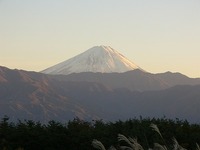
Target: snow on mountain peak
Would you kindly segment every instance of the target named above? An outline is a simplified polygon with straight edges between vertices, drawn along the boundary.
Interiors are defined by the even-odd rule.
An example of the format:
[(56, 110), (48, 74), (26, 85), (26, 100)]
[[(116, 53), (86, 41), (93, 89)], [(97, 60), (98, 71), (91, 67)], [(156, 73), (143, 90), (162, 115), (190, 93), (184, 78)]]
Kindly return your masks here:
[(42, 71), (42, 73), (51, 74), (63, 74), (65, 75), (73, 73), (88, 72), (99, 72), (106, 73), (117, 72), (119, 73), (128, 71), (136, 69), (140, 69), (140, 67), (139, 67), (120, 53), (109, 46), (105, 46), (101, 45), (102, 46), (95, 46), (78, 55), (74, 57)]

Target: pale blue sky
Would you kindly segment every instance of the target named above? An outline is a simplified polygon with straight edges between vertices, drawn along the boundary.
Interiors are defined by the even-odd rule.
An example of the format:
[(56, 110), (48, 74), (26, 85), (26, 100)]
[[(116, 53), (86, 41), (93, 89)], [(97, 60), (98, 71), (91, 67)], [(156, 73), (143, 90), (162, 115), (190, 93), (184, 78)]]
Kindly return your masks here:
[(145, 70), (154, 73), (170, 71), (175, 72), (180, 72), (191, 77), (200, 77), (200, 0), (0, 0), (0, 65), (9, 67), (28, 70), (39, 71), (72, 57), (96, 45), (105, 45), (110, 46), (119, 51), (137, 64)]

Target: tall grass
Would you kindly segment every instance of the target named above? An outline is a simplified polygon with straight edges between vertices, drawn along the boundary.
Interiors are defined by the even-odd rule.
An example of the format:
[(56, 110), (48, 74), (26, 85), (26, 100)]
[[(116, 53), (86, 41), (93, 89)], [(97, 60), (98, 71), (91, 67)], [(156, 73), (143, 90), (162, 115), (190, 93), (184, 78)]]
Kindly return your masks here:
[[(152, 130), (159, 134), (160, 137), (163, 143), (163, 145), (158, 143), (154, 143), (153, 149), (149, 147), (148, 150), (187, 150), (180, 145), (179, 144), (175, 137), (172, 138), (173, 143), (171, 145), (167, 145), (165, 140), (159, 129), (156, 124), (151, 124), (150, 127)], [(120, 134), (118, 134), (118, 142), (120, 142), (122, 141), (126, 143), (126, 145), (120, 145), (119, 148), (116, 148), (112, 146), (107, 150), (144, 150), (143, 146), (138, 143), (137, 138), (133, 138), (129, 137), (128, 138), (124, 135)], [(95, 139), (92, 142), (93, 147), (100, 150), (106, 150), (106, 149), (103, 144), (99, 141)], [(200, 150), (200, 146), (196, 143), (196, 150)]]

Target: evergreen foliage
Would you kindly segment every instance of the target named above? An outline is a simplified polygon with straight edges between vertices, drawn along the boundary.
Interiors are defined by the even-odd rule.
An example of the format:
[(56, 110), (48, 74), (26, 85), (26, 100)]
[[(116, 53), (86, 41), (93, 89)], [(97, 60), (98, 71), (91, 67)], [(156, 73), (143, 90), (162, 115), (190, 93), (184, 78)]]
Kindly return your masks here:
[[(158, 119), (153, 118), (137, 119), (132, 119), (125, 121), (120, 120), (115, 122), (104, 122), (100, 120), (89, 122), (81, 120), (76, 118), (72, 121), (64, 123), (57, 122), (55, 121), (51, 121), (47, 124), (43, 124), (29, 120), (20, 121), (20, 120), (16, 123), (10, 122), (8, 117), (3, 117), (0, 122), (0, 150), (69, 150), (91, 150), (96, 148), (92, 146), (95, 142), (102, 146), (99, 142), (103, 143), (104, 149), (119, 149), (121, 146), (141, 149), (141, 144), (144, 149), (153, 148), (157, 142), (157, 147), (162, 145), (166, 145), (169, 150), (175, 146), (193, 150), (199, 149), (200, 137), (200, 124), (191, 124), (187, 121), (178, 119), (174, 120), (164, 118)], [(157, 128), (153, 126), (157, 124)], [(153, 130), (158, 130), (157, 133)], [(126, 139), (125, 137), (131, 137)], [(126, 141), (122, 140), (125, 139)], [(131, 141), (128, 143), (126, 142)]]

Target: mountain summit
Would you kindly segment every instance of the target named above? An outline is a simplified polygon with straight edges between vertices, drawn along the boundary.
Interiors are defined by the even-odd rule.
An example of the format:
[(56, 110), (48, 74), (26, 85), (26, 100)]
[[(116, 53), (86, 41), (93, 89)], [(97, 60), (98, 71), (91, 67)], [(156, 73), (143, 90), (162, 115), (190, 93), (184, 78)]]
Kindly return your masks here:
[(108, 46), (95, 46), (76, 56), (72, 58), (58, 64), (54, 66), (48, 68), (42, 71), (42, 73), (51, 74), (63, 74), (65, 75), (73, 73), (88, 72), (95, 72), (108, 73), (117, 72), (119, 73), (137, 69), (141, 68), (135, 64), (127, 58), (121, 54), (119, 52)]

